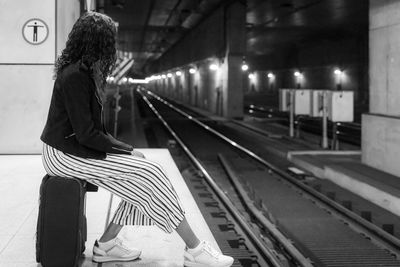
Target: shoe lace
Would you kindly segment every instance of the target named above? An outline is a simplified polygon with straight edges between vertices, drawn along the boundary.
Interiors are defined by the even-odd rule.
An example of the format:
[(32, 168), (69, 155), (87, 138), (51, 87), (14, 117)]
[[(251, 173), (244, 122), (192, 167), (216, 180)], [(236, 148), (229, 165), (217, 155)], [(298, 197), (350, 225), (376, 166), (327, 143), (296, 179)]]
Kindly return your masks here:
[(126, 253), (130, 253), (131, 251), (131, 249), (125, 245), (124, 246), (123, 241), (117, 238), (115, 241), (116, 244)]
[(219, 252), (211, 246), (208, 242), (204, 242), (203, 251), (204, 251), (211, 255), (212, 257), (217, 258), (219, 257), (220, 253), (221, 252)]

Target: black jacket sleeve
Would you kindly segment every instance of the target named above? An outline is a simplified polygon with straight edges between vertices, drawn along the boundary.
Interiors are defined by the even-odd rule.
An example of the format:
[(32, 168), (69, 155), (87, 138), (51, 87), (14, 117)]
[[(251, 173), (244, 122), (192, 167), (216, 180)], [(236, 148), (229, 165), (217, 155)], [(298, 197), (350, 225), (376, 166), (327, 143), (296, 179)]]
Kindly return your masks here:
[(91, 97), (94, 92), (94, 90), (91, 79), (83, 73), (75, 72), (65, 77), (63, 89), (66, 110), (77, 139), (80, 144), (88, 147), (97, 150), (109, 153), (128, 154), (133, 150), (133, 146), (122, 142), (96, 128), (93, 119), (91, 112), (90, 103)]

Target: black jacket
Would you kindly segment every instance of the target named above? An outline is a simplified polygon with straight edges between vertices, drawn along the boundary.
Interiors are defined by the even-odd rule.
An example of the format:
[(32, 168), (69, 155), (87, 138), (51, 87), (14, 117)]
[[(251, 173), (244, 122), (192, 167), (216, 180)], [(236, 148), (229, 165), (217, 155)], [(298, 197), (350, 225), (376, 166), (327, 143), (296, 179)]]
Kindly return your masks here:
[(96, 86), (87, 67), (79, 62), (68, 66), (58, 75), (54, 85), (52, 97), (47, 121), (41, 136), (41, 140), (47, 144), (63, 152), (85, 158), (105, 159), (107, 153), (129, 154), (133, 147), (116, 139), (106, 132), (102, 120), (102, 104), (96, 90)]

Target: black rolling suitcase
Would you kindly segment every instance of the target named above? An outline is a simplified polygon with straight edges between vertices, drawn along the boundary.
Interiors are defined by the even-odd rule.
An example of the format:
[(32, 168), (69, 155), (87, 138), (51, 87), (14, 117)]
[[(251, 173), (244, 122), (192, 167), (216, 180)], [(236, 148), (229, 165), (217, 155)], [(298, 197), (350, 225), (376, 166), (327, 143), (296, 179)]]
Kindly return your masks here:
[(87, 182), (73, 178), (54, 177), (47, 175), (43, 179), (40, 188), (40, 198), (39, 213), (37, 225), (36, 254), (36, 260), (41, 263), (44, 267), (72, 267), (77, 266), (80, 258), (85, 248), (86, 234), (85, 198), (85, 194), (87, 190)]

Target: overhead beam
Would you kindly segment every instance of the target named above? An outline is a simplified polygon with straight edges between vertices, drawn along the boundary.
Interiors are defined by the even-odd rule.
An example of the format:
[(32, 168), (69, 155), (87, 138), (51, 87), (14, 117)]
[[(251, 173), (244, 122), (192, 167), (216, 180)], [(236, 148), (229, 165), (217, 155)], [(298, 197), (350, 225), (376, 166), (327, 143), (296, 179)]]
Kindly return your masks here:
[(142, 29), (141, 36), (141, 42), (139, 48), (139, 52), (142, 52), (143, 45), (145, 41), (146, 34), (148, 29), (150, 18), (153, 11), (154, 10), (155, 0), (150, 0), (150, 4), (148, 11), (146, 15), (145, 23), (145, 27)]

